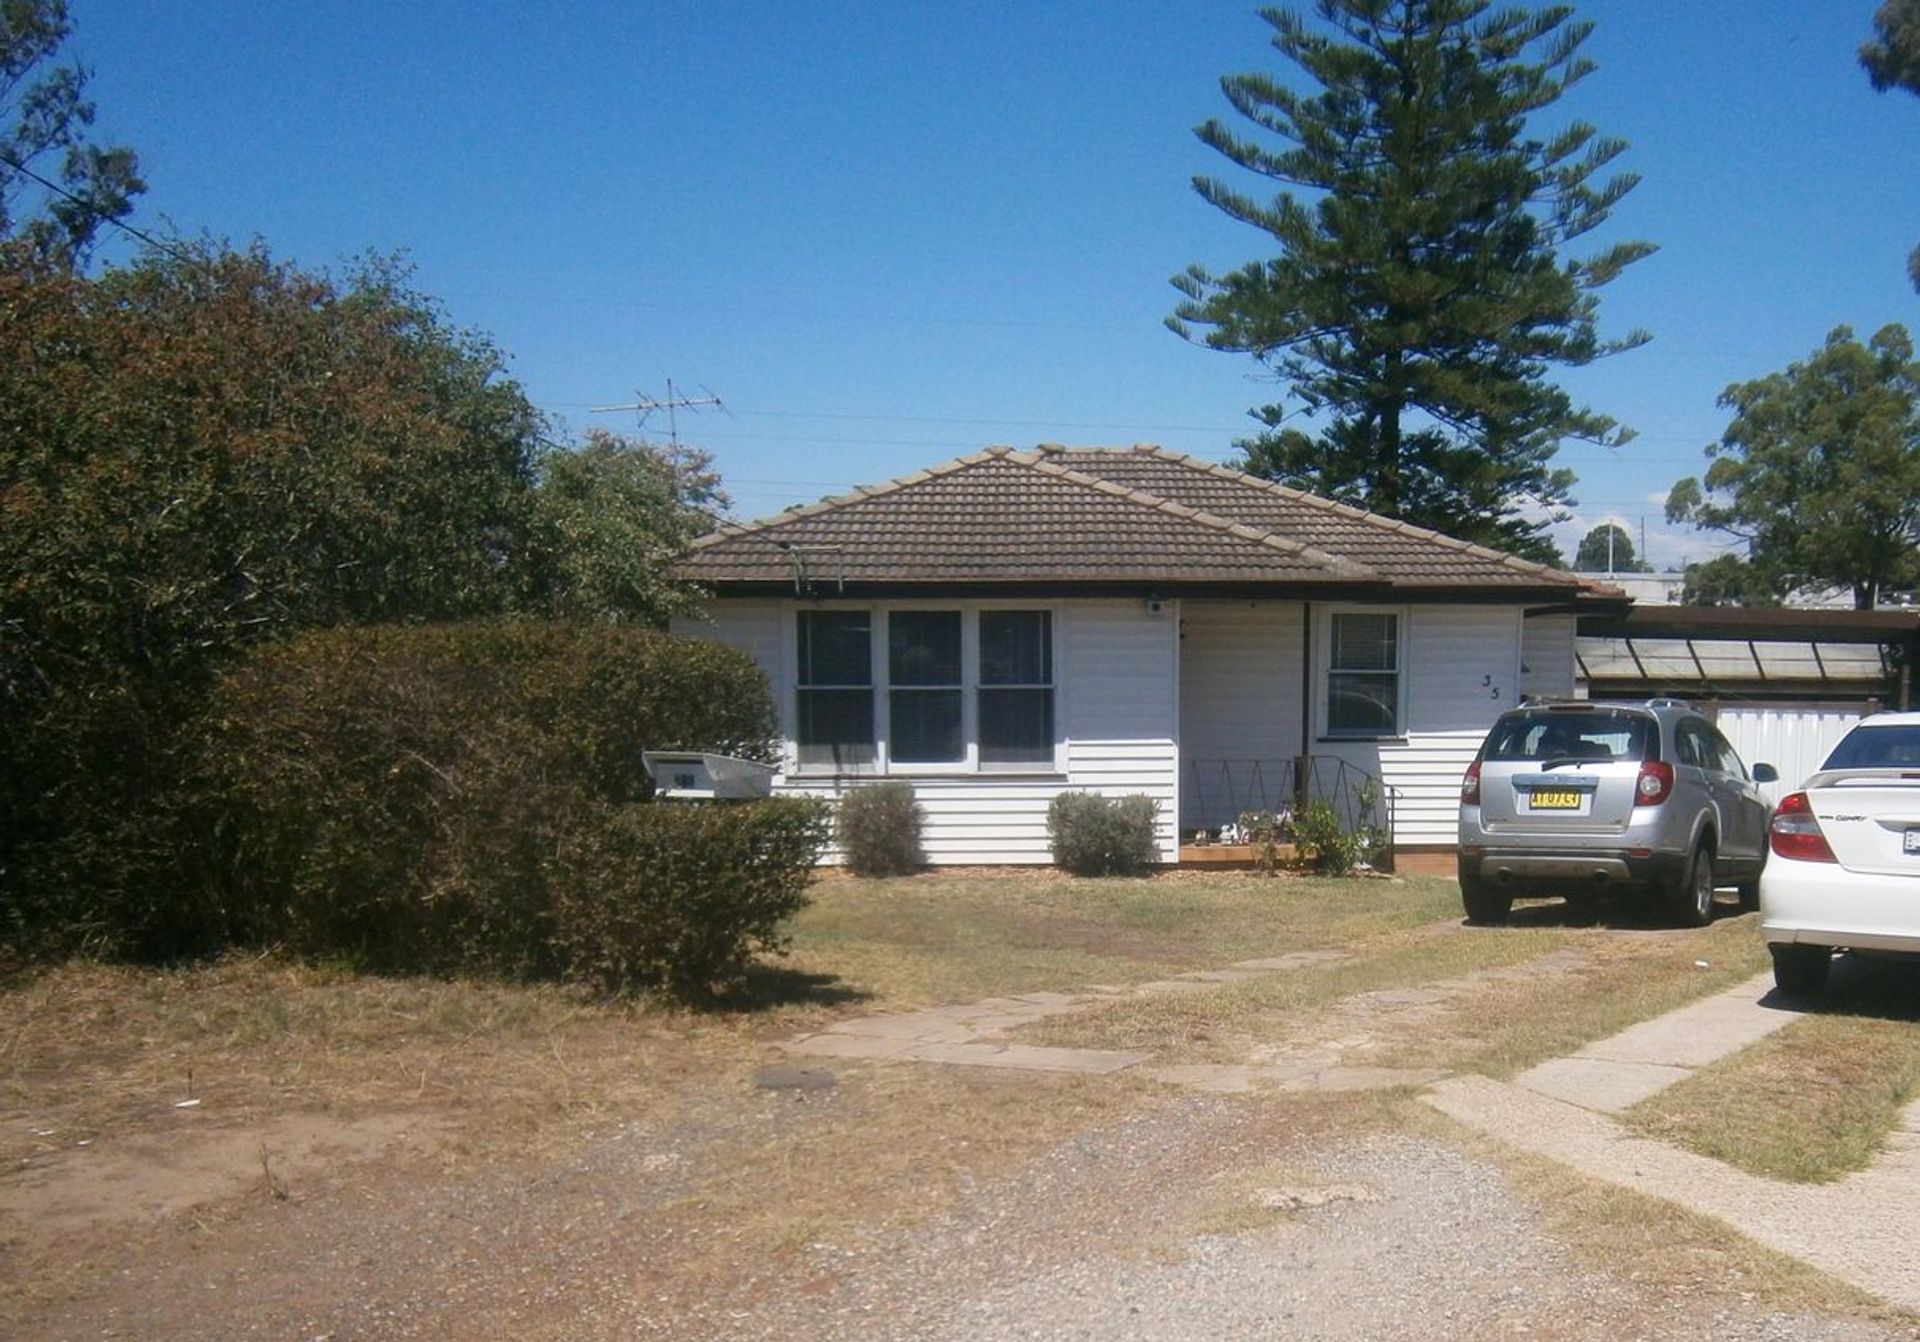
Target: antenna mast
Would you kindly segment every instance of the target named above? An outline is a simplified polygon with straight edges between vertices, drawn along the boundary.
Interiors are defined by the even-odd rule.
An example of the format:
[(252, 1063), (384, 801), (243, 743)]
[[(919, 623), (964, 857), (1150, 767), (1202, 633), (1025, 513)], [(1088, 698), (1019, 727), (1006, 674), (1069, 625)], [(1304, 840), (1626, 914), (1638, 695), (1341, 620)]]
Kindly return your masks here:
[(648, 418), (656, 412), (665, 411), (668, 418), (670, 444), (677, 449), (680, 445), (677, 430), (677, 412), (682, 409), (697, 409), (709, 406), (725, 410), (722, 400), (708, 388), (701, 388), (705, 395), (698, 397), (688, 397), (677, 392), (673, 380), (669, 377), (666, 381), (666, 396), (658, 398), (636, 389), (634, 402), (607, 406), (589, 407), (589, 413), (598, 414), (634, 411), (637, 416), (637, 427), (644, 429)]

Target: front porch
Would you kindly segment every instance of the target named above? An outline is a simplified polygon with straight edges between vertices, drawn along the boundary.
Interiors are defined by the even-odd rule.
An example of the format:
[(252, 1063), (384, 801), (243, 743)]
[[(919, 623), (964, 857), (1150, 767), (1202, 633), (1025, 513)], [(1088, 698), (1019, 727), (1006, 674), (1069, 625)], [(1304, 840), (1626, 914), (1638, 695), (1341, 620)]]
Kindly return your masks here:
[(1268, 842), (1261, 831), (1274, 826), (1284, 833), (1290, 821), (1318, 802), (1343, 832), (1372, 831), (1380, 856), (1372, 860), (1377, 870), (1394, 871), (1396, 790), (1380, 777), (1339, 756), (1300, 755), (1277, 759), (1212, 760), (1192, 759), (1183, 762), (1179, 811), (1180, 865), (1229, 869), (1255, 867), (1266, 861), (1290, 861), (1298, 854), (1293, 841)]

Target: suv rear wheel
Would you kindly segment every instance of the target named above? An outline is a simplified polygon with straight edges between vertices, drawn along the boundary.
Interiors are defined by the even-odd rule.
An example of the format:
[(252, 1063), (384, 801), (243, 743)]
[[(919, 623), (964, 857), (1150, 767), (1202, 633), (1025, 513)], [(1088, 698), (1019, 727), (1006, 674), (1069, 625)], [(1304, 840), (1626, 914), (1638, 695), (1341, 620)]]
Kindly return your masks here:
[(1705, 927), (1712, 922), (1715, 883), (1712, 845), (1704, 841), (1696, 849), (1688, 866), (1682, 886), (1678, 892), (1681, 916), (1686, 926)]
[(1504, 924), (1510, 918), (1513, 896), (1494, 891), (1475, 878), (1462, 876), (1460, 880), (1466, 917), (1469, 922), (1481, 925)]

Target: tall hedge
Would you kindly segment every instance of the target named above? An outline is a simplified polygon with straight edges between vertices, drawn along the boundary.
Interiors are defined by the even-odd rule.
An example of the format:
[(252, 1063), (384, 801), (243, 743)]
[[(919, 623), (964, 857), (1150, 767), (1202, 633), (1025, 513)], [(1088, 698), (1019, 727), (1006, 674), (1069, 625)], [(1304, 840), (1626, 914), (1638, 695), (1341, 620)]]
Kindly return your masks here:
[[(704, 640), (681, 639), (631, 626), (502, 621), (330, 630), (257, 650), (219, 683), (208, 717), (204, 773), (224, 875), (193, 915), (214, 943), (273, 941), (395, 969), (481, 968), (504, 973), (552, 973), (596, 958), (582, 949), (577, 899), (563, 889), (571, 874), (590, 872), (600, 891), (608, 877), (579, 855), (627, 846), (637, 855), (672, 849), (673, 821), (627, 814), (670, 808), (653, 802), (640, 755), (648, 748), (696, 748), (771, 760), (775, 715), (764, 679), (746, 655)], [(767, 882), (797, 892), (820, 843), (724, 847), (702, 839), (697, 845), (714, 881)], [(742, 964), (741, 945), (772, 943), (767, 919), (719, 911), (711, 934), (734, 949), (710, 956), (721, 978)], [(700, 900), (660, 857), (656, 868), (627, 873), (632, 898), (664, 904)], [(785, 800), (759, 804), (764, 824), (804, 833), (818, 808)], [(609, 935), (640, 935), (695, 913), (602, 925)], [(593, 964), (603, 980), (666, 982), (658, 970), (609, 974)], [(650, 964), (650, 950), (632, 949), (604, 960)], [(557, 902), (566, 904), (569, 933), (555, 940)], [(626, 842), (642, 832), (653, 846)]]

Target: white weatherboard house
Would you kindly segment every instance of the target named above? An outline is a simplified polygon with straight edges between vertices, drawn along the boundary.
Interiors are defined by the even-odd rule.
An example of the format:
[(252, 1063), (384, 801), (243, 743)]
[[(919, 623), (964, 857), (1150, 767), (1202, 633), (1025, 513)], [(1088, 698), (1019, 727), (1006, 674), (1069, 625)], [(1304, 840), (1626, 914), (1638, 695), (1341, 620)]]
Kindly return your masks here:
[(1626, 607), (1617, 590), (1175, 453), (1145, 446), (1126, 449), (996, 448), (745, 526), (727, 526), (697, 542), (685, 570), (712, 591), (705, 618), (679, 621), (675, 631), (712, 637), (751, 653), (773, 684), (786, 750), (776, 789), (832, 796), (878, 778), (910, 779), (926, 815), (925, 847), (934, 863), (1047, 863), (1047, 806), (1061, 790), (1148, 794), (1160, 803), (1160, 858), (1177, 862), (1182, 839), (1309, 793), (1327, 796), (1353, 821), (1369, 801), (1401, 850), (1452, 847), (1459, 779), (1495, 715), (1525, 695), (1572, 695), (1576, 617)]

